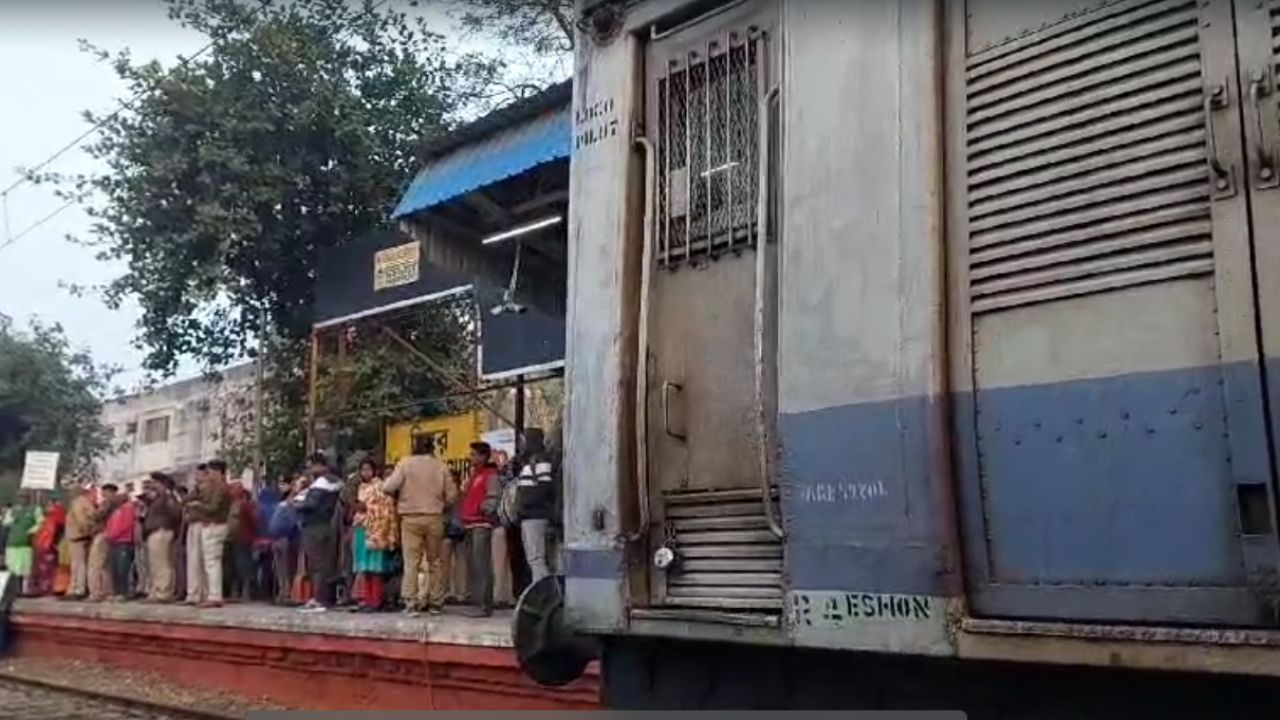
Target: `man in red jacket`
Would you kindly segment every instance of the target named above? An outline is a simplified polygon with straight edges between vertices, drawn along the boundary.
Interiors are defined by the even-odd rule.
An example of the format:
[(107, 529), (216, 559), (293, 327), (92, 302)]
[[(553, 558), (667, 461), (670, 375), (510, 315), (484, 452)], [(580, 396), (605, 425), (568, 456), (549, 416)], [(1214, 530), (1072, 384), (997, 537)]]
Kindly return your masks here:
[(254, 579), (256, 575), (253, 557), (253, 547), (257, 537), (257, 512), (256, 505), (244, 485), (238, 482), (231, 482), (229, 486), (231, 498), (231, 508), (228, 519), (228, 534), (225, 547), (231, 561), (229, 583), (230, 597), (241, 602), (250, 602), (254, 595)]
[(499, 488), (497, 467), (491, 461), (491, 448), (486, 442), (472, 443), (470, 456), (471, 474), (458, 512), (465, 527), (468, 549), (468, 582), (475, 607), (468, 614), (474, 617), (487, 617), (492, 615), (494, 575), (492, 561), (491, 542)]
[(137, 502), (132, 498), (125, 496), (124, 500), (118, 504), (108, 517), (104, 532), (108, 544), (110, 569), (113, 591), (112, 601), (121, 602), (131, 597), (133, 590), (133, 580), (135, 527), (137, 520)]

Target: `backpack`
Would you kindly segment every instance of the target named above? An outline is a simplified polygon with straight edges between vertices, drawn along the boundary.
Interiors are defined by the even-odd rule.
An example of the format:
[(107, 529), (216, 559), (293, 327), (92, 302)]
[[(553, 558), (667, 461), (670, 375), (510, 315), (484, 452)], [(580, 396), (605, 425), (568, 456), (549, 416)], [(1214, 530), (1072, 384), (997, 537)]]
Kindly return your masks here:
[(275, 539), (283, 539), (291, 537), (297, 530), (297, 517), (293, 509), (285, 502), (281, 502), (276, 508), (270, 521), (268, 534)]
[(500, 478), (501, 485), (496, 510), (497, 520), (504, 527), (513, 528), (519, 526), (518, 497), (517, 493), (518, 485), (513, 476), (505, 473)]
[(455, 542), (460, 542), (466, 537), (466, 527), (461, 517), (460, 510), (460, 504), (456, 504), (448, 513), (445, 534), (446, 539)]

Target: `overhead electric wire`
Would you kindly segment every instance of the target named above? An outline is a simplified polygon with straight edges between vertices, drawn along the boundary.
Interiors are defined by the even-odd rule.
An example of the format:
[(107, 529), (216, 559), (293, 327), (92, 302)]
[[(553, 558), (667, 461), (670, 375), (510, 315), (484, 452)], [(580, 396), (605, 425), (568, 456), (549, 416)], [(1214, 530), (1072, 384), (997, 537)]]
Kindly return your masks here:
[[(12, 236), (9, 236), (4, 242), (0, 242), (0, 251), (15, 243), (23, 237), (37, 229), (44, 224), (63, 212), (74, 204), (74, 201), (68, 200), (51, 212)], [(7, 225), (7, 212), (6, 214), (6, 227)]]
[[(10, 234), (8, 206), (8, 197), (14, 190), (31, 181), (32, 176), (50, 165), (68, 152), (78, 147), (90, 136), (115, 119), (124, 111), (132, 108), (136, 102), (146, 94), (159, 88), (160, 84), (179, 68), (185, 67), (211, 49), (218, 42), (214, 38), (189, 56), (180, 56), (178, 63), (150, 86), (138, 91), (130, 98), (120, 103), (114, 111), (95, 122), (87, 129), (36, 165), (25, 172), (16, 180), (0, 192), (0, 198), (4, 203), (4, 224), (5, 236), (0, 245), (0, 250), (5, 249), (75, 204), (75, 200), (67, 200), (59, 207), (44, 217), (15, 234)], [(268, 2), (260, 2), (248, 19), (253, 20), (268, 7)], [(387, 1), (381, 0), (379, 6)]]
[[(6, 196), (21, 185), (31, 181), (30, 176), (40, 171), (65, 154), (80, 145), (84, 140), (120, 115), (124, 111), (131, 108), (144, 95), (157, 89), (162, 81), (168, 78), (171, 73), (203, 55), (216, 44), (216, 40), (211, 40), (190, 56), (180, 56), (177, 64), (149, 87), (138, 91), (129, 99), (120, 103), (115, 110), (100, 119), (79, 135), (29, 170), (3, 190), (0, 195)], [(262, 1), (250, 16), (251, 21), (267, 7), (267, 3)]]
[[(5, 239), (0, 244), (0, 251), (14, 244), (28, 234), (37, 229), (73, 205), (75, 201), (70, 199), (42, 218), (15, 234), (10, 234), (8, 207), (8, 197), (14, 190), (31, 181), (31, 176), (45, 168), (71, 150), (79, 146), (84, 140), (120, 115), (124, 110), (129, 109), (145, 94), (158, 88), (161, 80), (157, 80), (151, 87), (139, 91), (131, 98), (121, 103), (114, 111), (100, 119), (86, 130), (18, 178), (0, 193), (0, 197), (4, 202)], [(172, 69), (165, 73), (165, 80), (175, 69), (185, 66), (212, 48), (217, 40), (212, 40), (189, 56), (181, 57), (179, 63)], [(253, 13), (257, 16), (267, 5), (263, 2)]]
[[(150, 87), (139, 91), (122, 103), (110, 114), (100, 119), (74, 139), (22, 175), (0, 193), (0, 200), (4, 200), (4, 211), (5, 237), (0, 244), (0, 251), (15, 243), (24, 236), (58, 215), (74, 204), (75, 200), (68, 200), (48, 215), (14, 235), (9, 234), (9, 220), (7, 200), (10, 193), (25, 183), (31, 182), (31, 175), (43, 169), (66, 153), (78, 146), (88, 137), (129, 108), (147, 93), (155, 91), (163, 80), (179, 68), (184, 67), (216, 45), (216, 40), (211, 40), (191, 55), (180, 57), (179, 63), (168, 71)], [(389, 0), (379, 0), (366, 8), (365, 13), (373, 13), (389, 2)], [(249, 18), (254, 19), (267, 8), (269, 2), (262, 0)]]

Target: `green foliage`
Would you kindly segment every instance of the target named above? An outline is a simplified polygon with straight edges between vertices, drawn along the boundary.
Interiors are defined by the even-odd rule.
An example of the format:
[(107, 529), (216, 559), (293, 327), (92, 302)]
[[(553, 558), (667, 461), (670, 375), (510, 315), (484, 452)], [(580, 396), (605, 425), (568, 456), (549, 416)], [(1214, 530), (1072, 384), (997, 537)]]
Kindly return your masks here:
[[(100, 174), (70, 178), (51, 176), (37, 179), (59, 181), (62, 194), (90, 205), (93, 240), (103, 258), (122, 261), (127, 271), (102, 290), (109, 306), (135, 297), (142, 309), (137, 344), (146, 351), (144, 365), (154, 376), (170, 375), (185, 356), (214, 369), (257, 352), (260, 337), (268, 337), (264, 446), (271, 467), (294, 467), (301, 459), (306, 403), (307, 342), (318, 259), (325, 250), (381, 226), (417, 166), (416, 150), (424, 140), (448, 131), (492, 87), (502, 66), (477, 56), (451, 54), (443, 38), (424, 22), (381, 2), (340, 0), (167, 0), (171, 19), (210, 38), (208, 51), (169, 68), (95, 50), (139, 96), (125, 111), (102, 118), (86, 113), (88, 121), (103, 123), (100, 139), (90, 150), (107, 168)], [(253, 430), (227, 428), (228, 453), (243, 455)], [(243, 409), (227, 411), (227, 425), (246, 421)]]
[[(32, 323), (28, 332), (0, 331), (0, 476), (14, 483), (22, 468), (28, 450), (56, 451), (62, 454), (60, 473), (90, 474), (94, 459), (110, 449), (111, 433), (100, 421), (101, 398), (108, 389), (112, 370), (94, 364), (89, 355), (70, 346), (60, 326)], [(11, 487), (0, 488), (0, 496), (12, 491)]]
[(128, 270), (104, 290), (109, 305), (136, 296), (142, 308), (140, 343), (147, 351), (145, 367), (158, 374), (169, 374), (185, 355), (217, 368), (253, 352), (265, 313), (267, 327), (283, 338), (302, 338), (309, 327), (317, 258), (322, 251), (381, 225), (417, 164), (413, 152), (425, 138), (447, 131), (458, 112), (492, 82), (498, 66), (473, 57), (452, 58), (444, 41), (419, 19), (368, 2), (355, 6), (347, 0), (306, 0), (250, 6), (236, 0), (168, 0), (173, 19), (208, 36), (214, 44), (206, 54), (167, 70), (156, 63), (135, 63), (127, 52), (114, 58), (115, 71), (141, 96), (128, 111), (103, 119), (102, 139), (90, 149), (108, 168), (102, 174), (76, 179), (74, 189), (95, 200), (93, 233), (104, 257), (124, 261)]
[[(317, 447), (334, 450), (345, 458), (358, 451), (373, 451), (380, 447), (385, 423), (462, 411), (468, 404), (458, 380), (471, 371), (469, 306), (462, 304), (427, 305), (394, 319), (376, 318), (358, 322), (321, 336), (322, 353), (317, 370), (316, 414), (321, 426)], [(263, 404), (263, 454), (270, 474), (277, 475), (302, 468), (306, 426), (298, 410), (307, 406), (309, 343), (301, 342), (276, 343), (265, 356)], [(219, 393), (215, 400), (225, 458), (235, 473), (252, 466), (255, 453), (254, 388), (236, 387)], [(424, 363), (416, 353), (425, 355), (448, 372), (443, 376)], [(337, 351), (339, 336), (345, 333), (346, 350)], [(408, 350), (392, 333), (414, 349)]]
[(345, 327), (345, 350), (339, 352), (334, 348), (327, 348), (317, 376), (317, 414), (339, 433), (331, 440), (341, 454), (380, 447), (384, 423), (457, 412), (467, 408), (466, 381), (474, 378), (474, 359), (471, 353), (471, 305), (467, 302), (426, 305), (396, 318), (374, 318)]
[[(262, 431), (263, 458), (269, 472), (275, 474), (295, 471), (303, 467), (306, 429), (304, 422), (307, 398), (307, 363), (309, 348), (306, 340), (272, 340), (264, 355), (262, 403), (263, 425)], [(212, 405), (217, 418), (218, 434), (223, 450), (223, 458), (235, 474), (254, 466), (257, 446), (255, 410), (257, 398), (254, 386), (220, 386), (213, 399)]]

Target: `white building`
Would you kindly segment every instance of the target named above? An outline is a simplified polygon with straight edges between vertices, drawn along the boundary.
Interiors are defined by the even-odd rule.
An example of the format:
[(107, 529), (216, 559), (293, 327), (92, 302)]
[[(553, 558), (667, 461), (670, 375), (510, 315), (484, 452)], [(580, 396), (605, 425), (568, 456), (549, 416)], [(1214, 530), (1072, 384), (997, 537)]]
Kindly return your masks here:
[(123, 395), (106, 401), (103, 406), (102, 421), (112, 431), (117, 451), (98, 462), (99, 481), (138, 488), (152, 471), (168, 472), (181, 484), (187, 484), (190, 473), (198, 464), (219, 456), (225, 438), (245, 431), (252, 422), (254, 364), (248, 363), (224, 371), (220, 383), (211, 383), (201, 378), (182, 380), (139, 393)]

